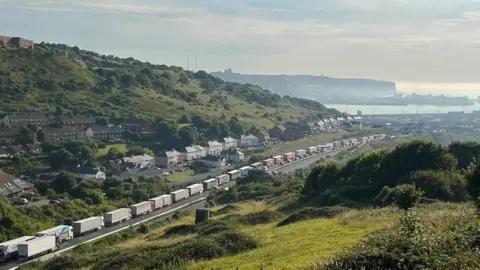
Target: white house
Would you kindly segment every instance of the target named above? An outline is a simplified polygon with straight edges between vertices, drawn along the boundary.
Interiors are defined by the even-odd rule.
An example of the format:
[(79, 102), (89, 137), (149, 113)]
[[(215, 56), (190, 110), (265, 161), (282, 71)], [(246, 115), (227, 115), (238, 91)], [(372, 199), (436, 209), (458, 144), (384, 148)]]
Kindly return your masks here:
[(144, 168), (152, 167), (155, 166), (155, 158), (145, 154), (144, 155), (140, 155), (136, 156), (128, 157), (123, 158), (124, 163), (133, 165), (133, 167)]
[(155, 165), (159, 167), (166, 168), (173, 167), (171, 166), (176, 166), (183, 163), (183, 161), (184, 155), (174, 149), (170, 150), (172, 151), (168, 151), (160, 153), (159, 153), (155, 159)]
[(85, 178), (102, 179), (106, 179), (106, 173), (94, 167), (87, 166), (85, 167), (79, 167), (70, 169), (69, 171), (73, 174), (80, 178)]
[(185, 160), (189, 161), (194, 160), (199, 158), (197, 148), (193, 146), (188, 146), (190, 147), (185, 147)]
[(238, 147), (237, 144), (237, 140), (231, 137), (227, 137), (223, 138), (223, 149), (236, 149)]
[(207, 149), (201, 146), (197, 145), (193, 146), (196, 148), (197, 152), (199, 158), (206, 157), (207, 155)]
[(337, 126), (338, 125), (338, 121), (336, 119), (332, 118), (328, 119), (330, 120), (331, 126)]
[(198, 159), (208, 167), (211, 168), (224, 168), (226, 165), (226, 160), (224, 157), (214, 156), (210, 156), (212, 155), (208, 156)]
[(213, 140), (215, 141), (208, 141), (207, 144), (208, 146), (207, 151), (207, 155), (217, 155), (217, 156), (222, 152), (223, 148), (222, 142), (221, 144), (220, 142)]
[(330, 127), (331, 125), (331, 123), (329, 119), (323, 119), (322, 121), (324, 122), (324, 126), (326, 127)]
[(322, 131), (325, 130), (325, 122), (322, 120), (320, 120), (316, 122), (317, 127), (318, 125), (318, 130)]
[(259, 145), (259, 141), (258, 137), (255, 136), (250, 134), (251, 135), (241, 135), (241, 146), (244, 147), (255, 147)]

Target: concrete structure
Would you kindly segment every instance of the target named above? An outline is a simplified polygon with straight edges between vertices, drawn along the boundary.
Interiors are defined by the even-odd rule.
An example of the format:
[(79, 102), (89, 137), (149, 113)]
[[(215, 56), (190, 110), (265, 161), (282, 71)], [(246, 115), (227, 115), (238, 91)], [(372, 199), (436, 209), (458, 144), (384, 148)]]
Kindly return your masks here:
[(156, 166), (163, 168), (168, 168), (176, 166), (183, 164), (184, 156), (184, 154), (179, 152), (174, 149), (170, 150), (172, 151), (161, 152), (156, 156), (155, 161)]
[(19, 37), (0, 36), (0, 43), (3, 43), (4, 46), (13, 46), (21, 48), (29, 48), (34, 49), (34, 42), (33, 40), (29, 40)]

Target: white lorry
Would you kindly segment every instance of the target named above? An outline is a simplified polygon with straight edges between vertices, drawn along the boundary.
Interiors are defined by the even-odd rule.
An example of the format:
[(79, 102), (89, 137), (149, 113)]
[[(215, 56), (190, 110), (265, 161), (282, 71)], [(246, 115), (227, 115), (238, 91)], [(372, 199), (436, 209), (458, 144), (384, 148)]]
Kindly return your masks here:
[(181, 189), (173, 192), (171, 192), (172, 200), (173, 202), (177, 202), (182, 200), (188, 198), (188, 190), (186, 189)]
[[(217, 181), (218, 179), (218, 184), (221, 185), (225, 184), (225, 183), (229, 182), (230, 177), (229, 176), (228, 174), (223, 174), (216, 177)], [(257, 162), (261, 165), (259, 166), (263, 166), (263, 165), (261, 162)]]
[(33, 239), (29, 241), (18, 244), (18, 256), (19, 258), (28, 260), (29, 259), (40, 256), (47, 253), (57, 250), (57, 241), (56, 237), (52, 235), (50, 235), (37, 238)]
[(208, 190), (218, 186), (218, 180), (214, 178), (213, 178), (203, 181), (203, 188), (204, 190)]
[(145, 201), (133, 205), (130, 207), (132, 215), (132, 217), (137, 217), (146, 214), (150, 213), (154, 208), (153, 207), (153, 203), (150, 201)]
[(76, 237), (87, 234), (87, 233), (100, 230), (104, 227), (104, 220), (102, 216), (93, 216), (95, 217), (91, 217), (77, 221), (76, 220), (73, 224), (73, 233), (75, 237)]
[(37, 232), (35, 236), (37, 237), (50, 236), (55, 236), (58, 243), (62, 243), (63, 241), (67, 241), (73, 239), (74, 235), (73, 234), (73, 228), (72, 226), (64, 225), (60, 225), (40, 232)]
[(35, 238), (34, 236), (26, 236), (15, 239), (2, 243), (0, 243), (0, 261), (7, 261), (12, 258), (16, 258), (18, 255), (18, 244), (26, 242)]
[(150, 202), (154, 203), (153, 204), (153, 210), (155, 210), (163, 207), (164, 205), (164, 198), (161, 196), (158, 197), (152, 198), (151, 197)]
[(185, 188), (189, 191), (189, 195), (190, 197), (201, 193), (203, 192), (203, 185), (201, 184), (195, 184), (188, 186)]
[(106, 227), (112, 226), (118, 223), (123, 222), (124, 222), (131, 219), (132, 215), (131, 214), (131, 209), (127, 208), (122, 208), (115, 210), (104, 214), (104, 222)]
[(170, 194), (166, 194), (161, 196), (159, 196), (163, 198), (163, 202), (164, 206), (167, 206), (172, 204), (172, 196)]

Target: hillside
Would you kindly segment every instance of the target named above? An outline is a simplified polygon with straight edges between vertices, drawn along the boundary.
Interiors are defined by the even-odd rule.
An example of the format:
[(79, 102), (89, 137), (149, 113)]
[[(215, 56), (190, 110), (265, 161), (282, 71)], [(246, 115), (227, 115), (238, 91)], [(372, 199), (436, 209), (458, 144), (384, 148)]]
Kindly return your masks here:
[(159, 116), (176, 120), (184, 114), (192, 115), (197, 114), (216, 119), (228, 119), (232, 116), (237, 116), (242, 123), (269, 127), (275, 124), (290, 120), (296, 121), (307, 117), (339, 113), (334, 110), (329, 110), (319, 103), (308, 100), (280, 96), (252, 85), (225, 82), (202, 71), (194, 73), (175, 66), (156, 65), (139, 61), (132, 58), (122, 59), (117, 57), (101, 55), (93, 52), (81, 50), (77, 47), (43, 43), (36, 45), (34, 50), (0, 47), (0, 113), (15, 111), (59, 112), (74, 114), (89, 114), (94, 116), (119, 117), (131, 115), (149, 119)]
[(231, 72), (231, 69), (224, 72), (213, 72), (212, 75), (226, 81), (241, 83), (248, 83), (260, 86), (265, 89), (268, 89), (275, 93), (282, 95), (294, 95), (300, 97), (311, 98), (334, 94), (344, 96), (382, 96), (393, 95), (396, 91), (396, 87), (394, 82), (380, 81), (364, 79), (346, 79), (332, 78), (324, 76), (300, 75), (249, 75)]

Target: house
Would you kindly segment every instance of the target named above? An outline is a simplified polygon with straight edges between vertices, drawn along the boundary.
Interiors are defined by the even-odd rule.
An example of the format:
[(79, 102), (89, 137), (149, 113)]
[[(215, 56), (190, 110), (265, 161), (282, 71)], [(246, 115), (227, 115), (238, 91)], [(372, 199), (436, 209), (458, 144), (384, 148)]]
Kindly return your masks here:
[(194, 160), (199, 158), (198, 152), (196, 148), (197, 147), (192, 146), (188, 146), (190, 147), (185, 147), (184, 159), (188, 161)]
[(206, 154), (209, 155), (215, 155), (219, 156), (223, 149), (223, 147), (222, 143), (219, 142), (214, 140), (215, 141), (208, 141), (207, 144), (207, 150)]
[(7, 147), (3, 146), (0, 146), (0, 158), (7, 158), (11, 155), (8, 152)]
[(27, 144), (25, 145), (28, 152), (31, 153), (36, 154), (40, 154), (42, 152), (42, 148), (40, 144)]
[(259, 130), (257, 129), (250, 133), (253, 135), (258, 138), (258, 143), (264, 145), (269, 143), (270, 141), (270, 137), (268, 132), (267, 131)]
[(12, 46), (20, 48), (29, 48), (33, 49), (34, 47), (34, 42), (33, 40), (29, 40), (19, 37), (0, 36), (0, 43), (2, 43), (5, 47), (10, 46)]
[(320, 121), (315, 122), (315, 124), (318, 130), (320, 131), (324, 131), (326, 129), (325, 122), (322, 120), (318, 120)]
[(244, 153), (236, 149), (233, 149), (229, 150), (225, 150), (221, 153), (221, 157), (223, 157), (226, 159), (227, 163), (236, 164), (241, 163), (244, 159), (245, 161), (245, 157)]
[(140, 155), (129, 157), (127, 157), (123, 158), (123, 161), (126, 166), (132, 168), (142, 168), (155, 167), (155, 158), (145, 154), (141, 155)]
[(113, 139), (122, 138), (123, 136), (123, 131), (121, 127), (111, 126), (107, 127), (94, 127), (92, 130), (93, 134), (93, 138), (98, 139)]
[(249, 134), (251, 135), (241, 135), (241, 146), (244, 147), (257, 147), (259, 144), (259, 140), (256, 136)]
[(161, 152), (156, 156), (155, 161), (155, 165), (158, 167), (164, 168), (168, 168), (177, 166), (181, 164), (183, 164), (184, 154), (172, 149), (171, 151)]
[(23, 147), (19, 146), (8, 146), (7, 149), (8, 152), (12, 155), (20, 154), (21, 153), (25, 153), (26, 151)]
[(237, 144), (237, 140), (231, 137), (227, 137), (223, 138), (223, 149), (236, 149), (238, 147)]
[(222, 168), (226, 167), (226, 159), (223, 157), (208, 155), (210, 156), (202, 157), (202, 158), (198, 160), (206, 165), (205, 166), (209, 167), (210, 168)]
[(123, 128), (128, 129), (132, 131), (146, 131), (151, 130), (152, 126), (150, 122), (144, 119), (134, 118), (127, 118), (126, 120), (125, 118), (121, 125)]
[(329, 119), (324, 119), (322, 120), (324, 123), (324, 125), (327, 129), (327, 127), (331, 127), (331, 123)]
[(59, 171), (66, 171), (70, 172), (75, 175), (79, 178), (88, 179), (93, 179), (91, 178), (98, 179), (106, 179), (106, 175), (105, 172), (103, 172), (98, 168), (90, 166), (85, 166), (81, 167), (80, 166), (76, 167), (63, 167), (60, 169), (64, 168), (64, 170)]
[(29, 191), (31, 188), (30, 184), (25, 181), (18, 178), (12, 175), (8, 174), (1, 170), (0, 171), (0, 194), (8, 198), (16, 197), (17, 196), (21, 193), (27, 191)]
[(79, 125), (82, 126), (90, 126), (95, 124), (96, 123), (96, 119), (90, 116), (76, 116), (70, 117), (66, 116), (60, 118), (60, 121), (62, 125), (71, 126)]
[(41, 125), (41, 126), (46, 125), (48, 121), (46, 116), (42, 114), (34, 113), (18, 113), (14, 114), (6, 115), (3, 119), (3, 123), (8, 126), (18, 126), (30, 124)]
[(124, 171), (115, 175), (116, 177), (125, 179), (126, 178), (131, 178), (135, 180), (139, 178), (140, 177), (146, 177), (161, 176), (163, 171), (159, 169), (154, 166), (153, 167), (137, 168), (128, 168)]
[(75, 140), (76, 138), (76, 133), (72, 128), (68, 127), (62, 127), (60, 128), (50, 128), (44, 129), (45, 139), (46, 141), (63, 140)]
[(207, 149), (201, 146), (197, 145), (193, 146), (197, 149), (197, 152), (200, 158), (208, 156), (207, 155)]
[(337, 120), (333, 118), (329, 118), (330, 124), (332, 127), (338, 126), (338, 121)]
[(18, 127), (12, 127), (14, 128), (0, 129), (0, 143), (10, 144), (15, 142), (16, 137), (19, 133), (20, 128)]
[(278, 140), (283, 138), (283, 132), (287, 129), (282, 125), (278, 125), (268, 130), (269, 137), (272, 139), (276, 139)]
[(84, 126), (75, 126), (72, 128), (75, 133), (76, 139), (80, 140), (81, 139), (92, 138), (94, 135), (93, 131), (89, 126), (88, 128)]
[(346, 119), (342, 117), (339, 117), (336, 119), (338, 124), (339, 125), (343, 124), (346, 120)]

